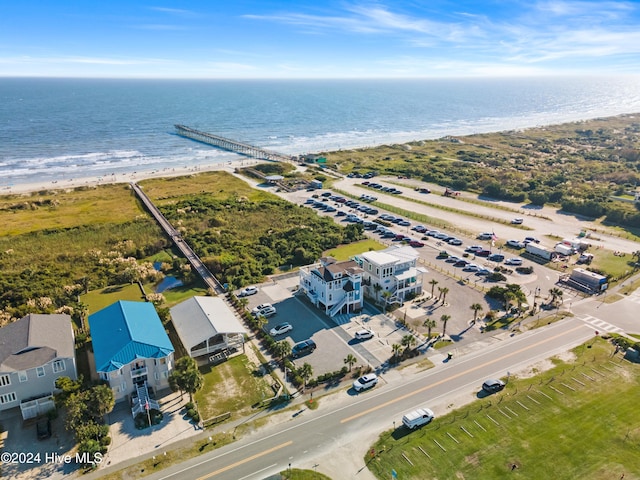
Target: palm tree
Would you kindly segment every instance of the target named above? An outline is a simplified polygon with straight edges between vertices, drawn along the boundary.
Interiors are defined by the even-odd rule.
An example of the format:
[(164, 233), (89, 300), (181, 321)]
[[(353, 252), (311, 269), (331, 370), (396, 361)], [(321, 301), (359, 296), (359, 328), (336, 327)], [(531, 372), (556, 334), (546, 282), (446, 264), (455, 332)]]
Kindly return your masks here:
[(388, 303), (389, 298), (392, 296), (392, 292), (388, 291), (384, 291), (382, 295), (385, 302), (384, 305), (383, 313), (387, 311), (386, 310)]
[(259, 330), (263, 330), (266, 324), (267, 326), (268, 321), (264, 315), (260, 314), (259, 314), (255, 317), (255, 321), (257, 326)]
[(450, 317), (452, 316), (444, 314), (446, 315), (442, 315), (440, 319), (442, 321), (443, 325), (442, 336), (446, 335), (445, 334), (447, 322), (452, 318)]
[(276, 355), (280, 358), (281, 361), (291, 353), (291, 346), (289, 342), (285, 340), (280, 340), (282, 341), (277, 342), (274, 347)]
[(347, 357), (344, 358), (343, 362), (347, 365), (349, 366), (349, 371), (351, 371), (352, 367), (356, 362), (357, 364), (357, 358), (352, 354), (348, 354)]
[(311, 365), (305, 362), (299, 370), (298, 373), (303, 379), (304, 385), (306, 388), (306, 384), (308, 380), (312, 375), (313, 373), (313, 369)]
[(436, 321), (432, 319), (426, 319), (423, 324), (423, 327), (426, 327), (428, 330), (427, 335), (428, 341), (429, 339), (430, 341), (432, 328), (434, 328), (436, 325)]
[(434, 295), (434, 290), (435, 286), (439, 283), (437, 280), (433, 279), (432, 278), (429, 282), (429, 283), (431, 286), (431, 295), (432, 299)]
[(401, 345), (405, 347), (405, 350), (408, 350), (417, 343), (417, 342), (414, 336), (410, 334), (408, 334), (403, 336), (401, 341)]
[(508, 313), (509, 312), (512, 302), (516, 299), (516, 295), (512, 292), (508, 291), (504, 293), (504, 301), (505, 309)]
[(473, 320), (474, 324), (477, 320), (478, 314), (481, 310), (482, 312), (482, 305), (478, 303), (475, 303), (470, 306), (470, 307), (474, 312), (474, 318)]
[(393, 356), (397, 357), (402, 349), (402, 347), (400, 344), (394, 343), (392, 346)]
[(442, 298), (442, 302), (444, 305), (446, 297), (446, 296), (449, 290), (447, 287), (443, 287), (441, 290)]
[(378, 300), (380, 291), (381, 291), (383, 287), (380, 284), (376, 283), (373, 287), (374, 290), (376, 295), (376, 301)]
[(549, 289), (549, 292), (551, 296), (551, 303), (554, 304), (556, 303), (557, 299), (562, 297), (563, 293), (564, 292), (560, 289), (556, 287)]

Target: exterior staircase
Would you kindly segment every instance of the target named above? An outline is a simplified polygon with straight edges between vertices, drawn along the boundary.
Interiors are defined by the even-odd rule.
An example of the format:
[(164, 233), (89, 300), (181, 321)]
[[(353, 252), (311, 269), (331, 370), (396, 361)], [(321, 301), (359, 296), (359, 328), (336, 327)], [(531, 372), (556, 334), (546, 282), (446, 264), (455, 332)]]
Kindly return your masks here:
[(159, 411), (160, 409), (158, 402), (150, 398), (149, 395), (147, 384), (145, 381), (142, 385), (137, 386), (136, 391), (137, 397), (133, 399), (132, 416), (136, 417), (139, 413), (144, 412), (148, 409), (155, 409)]

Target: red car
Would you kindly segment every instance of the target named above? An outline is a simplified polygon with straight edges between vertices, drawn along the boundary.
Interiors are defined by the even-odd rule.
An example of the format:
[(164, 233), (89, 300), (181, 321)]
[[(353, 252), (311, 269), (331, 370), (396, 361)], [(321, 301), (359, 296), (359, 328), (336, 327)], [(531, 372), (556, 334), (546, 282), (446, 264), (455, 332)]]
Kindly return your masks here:
[(415, 240), (413, 240), (409, 242), (409, 245), (413, 247), (423, 247), (425, 244), (422, 242)]

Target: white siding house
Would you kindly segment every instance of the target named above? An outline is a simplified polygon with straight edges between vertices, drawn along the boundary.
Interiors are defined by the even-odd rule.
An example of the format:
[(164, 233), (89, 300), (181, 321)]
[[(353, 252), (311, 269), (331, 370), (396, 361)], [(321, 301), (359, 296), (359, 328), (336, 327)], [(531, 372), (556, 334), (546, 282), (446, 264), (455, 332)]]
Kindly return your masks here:
[(363, 252), (354, 259), (361, 266), (363, 273), (363, 281), (367, 295), (379, 299), (383, 292), (391, 292), (387, 302), (392, 303), (397, 302), (402, 303), (409, 294), (418, 295), (422, 294), (423, 275), (427, 270), (417, 265), (418, 253), (411, 246), (393, 246), (383, 250)]
[(359, 311), (363, 308), (362, 281), (362, 270), (354, 260), (339, 262), (330, 257), (320, 258), (319, 263), (299, 268), (300, 287), (312, 303), (332, 318), (339, 313), (350, 313)]

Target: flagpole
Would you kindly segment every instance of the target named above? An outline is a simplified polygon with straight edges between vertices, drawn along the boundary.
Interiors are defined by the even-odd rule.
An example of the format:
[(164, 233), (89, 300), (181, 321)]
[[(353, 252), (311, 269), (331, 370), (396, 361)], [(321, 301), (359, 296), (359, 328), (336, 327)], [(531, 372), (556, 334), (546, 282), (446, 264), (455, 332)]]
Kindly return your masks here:
[(149, 425), (151, 427), (150, 411), (148, 400), (148, 398), (145, 403), (145, 408), (147, 413)]

